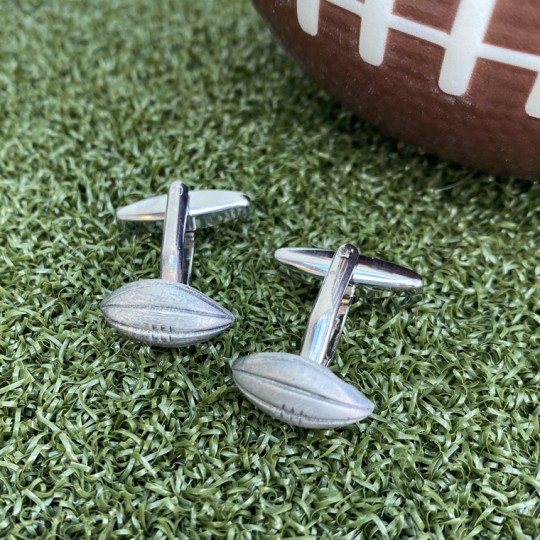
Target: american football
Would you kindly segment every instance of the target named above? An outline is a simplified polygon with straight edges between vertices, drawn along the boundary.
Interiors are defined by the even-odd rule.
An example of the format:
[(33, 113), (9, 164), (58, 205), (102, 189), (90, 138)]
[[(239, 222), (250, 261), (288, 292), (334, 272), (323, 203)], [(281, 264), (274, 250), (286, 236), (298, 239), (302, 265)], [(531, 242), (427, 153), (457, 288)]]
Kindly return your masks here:
[(540, 4), (538, 0), (364, 0), (252, 0), (255, 6), (276, 37), (295, 60), (320, 86), (366, 121), (398, 139), (450, 160), (494, 173), (540, 180)]

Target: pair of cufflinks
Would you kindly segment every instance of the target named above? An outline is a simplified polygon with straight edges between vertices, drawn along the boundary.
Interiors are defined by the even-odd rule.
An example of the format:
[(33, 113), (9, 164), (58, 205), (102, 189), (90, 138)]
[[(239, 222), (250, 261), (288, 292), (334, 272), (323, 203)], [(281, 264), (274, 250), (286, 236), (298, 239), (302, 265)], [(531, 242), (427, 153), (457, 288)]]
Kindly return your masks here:
[[(241, 392), (257, 407), (271, 416), (296, 426), (311, 428), (337, 428), (359, 421), (370, 415), (374, 408), (373, 403), (354, 387), (338, 377), (328, 368), (338, 344), (357, 285), (419, 290), (423, 287), (422, 278), (412, 270), (378, 259), (362, 256), (353, 244), (344, 244), (335, 251), (306, 248), (284, 248), (276, 250), (275, 258), (284, 264), (324, 279), (310, 316), (300, 355), (281, 352), (263, 352), (236, 359), (232, 365), (233, 378)], [(209, 297), (189, 285), (194, 249), (194, 234), (197, 229), (216, 225), (246, 214), (251, 200), (241, 192), (212, 190), (190, 191), (183, 183), (176, 181), (171, 184), (167, 196), (153, 197), (119, 209), (116, 217), (123, 221), (164, 221), (160, 279), (147, 279), (124, 285), (102, 302), (101, 308), (108, 323), (124, 336), (155, 346), (176, 347), (192, 345), (212, 338), (229, 328), (234, 322), (233, 315)]]

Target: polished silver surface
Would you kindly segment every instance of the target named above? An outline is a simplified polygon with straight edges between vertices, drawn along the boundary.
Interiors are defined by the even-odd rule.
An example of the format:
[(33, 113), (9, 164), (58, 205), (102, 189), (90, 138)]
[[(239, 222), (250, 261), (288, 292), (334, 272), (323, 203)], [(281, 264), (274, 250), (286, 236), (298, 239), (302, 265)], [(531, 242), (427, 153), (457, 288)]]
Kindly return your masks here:
[(338, 249), (332, 259), (310, 316), (300, 355), (322, 365), (328, 365), (336, 349), (347, 315), (354, 292), (354, 285), (351, 285), (351, 279), (359, 257), (358, 249), (350, 244), (345, 244)]
[[(421, 290), (423, 286), (423, 280), (416, 272), (401, 266), (383, 260), (360, 255), (351, 280), (354, 285), (365, 285), (381, 287), (409, 289)], [(280, 248), (275, 253), (275, 259), (296, 269), (318, 276), (326, 276), (334, 254), (333, 250), (306, 248)]]
[[(250, 198), (245, 194), (237, 191), (217, 190), (191, 190), (190, 195), (188, 209), (187, 230), (191, 231), (202, 228), (215, 226), (222, 223), (245, 215), (249, 212)], [(164, 219), (167, 202), (167, 195), (162, 195), (141, 200), (118, 209), (116, 214), (118, 220), (125, 221), (145, 222), (160, 221)]]
[(188, 189), (181, 181), (176, 181), (171, 184), (167, 201), (166, 212), (163, 235), (161, 261), (161, 279), (181, 283), (187, 283), (189, 276), (184, 275), (183, 269), (184, 247), (184, 243), (188, 213), (188, 206), (189, 196)]
[(216, 302), (197, 290), (187, 285), (161, 279), (150, 279), (127, 284), (111, 294), (101, 305), (106, 320), (122, 335), (150, 345), (164, 347), (174, 347), (192, 345), (213, 338), (231, 326), (234, 321), (233, 315)]
[[(184, 229), (183, 260), (181, 270), (183, 283), (189, 284), (191, 273), (195, 242), (194, 230), (216, 226), (225, 222), (248, 214), (251, 202), (250, 198), (243, 192), (223, 190), (190, 190)], [(168, 194), (144, 199), (118, 209), (116, 214), (118, 220), (125, 222), (141, 223), (163, 221), (167, 210)], [(163, 247), (169, 246), (171, 251), (174, 244), (164, 240)], [(164, 253), (162, 259), (169, 256)]]
[(236, 360), (232, 368), (234, 381), (246, 397), (261, 410), (275, 418), (296, 426), (309, 428), (324, 429), (339, 427), (360, 421), (371, 414), (374, 407), (371, 401), (350, 384), (346, 383), (325, 367), (301, 356), (285, 353), (263, 353), (255, 354)]
[(188, 286), (191, 278), (193, 258), (194, 258), (195, 240), (195, 232), (187, 230), (185, 233), (183, 247), (182, 274), (182, 282)]
[(192, 263), (194, 232), (187, 230), (189, 191), (183, 183), (176, 181), (171, 184), (167, 201), (163, 237), (161, 279), (143, 280), (123, 286), (102, 302), (101, 307), (106, 320), (122, 335), (154, 346), (171, 347), (191, 345), (210, 339), (227, 329), (235, 321), (232, 314), (207, 296), (188, 285)]

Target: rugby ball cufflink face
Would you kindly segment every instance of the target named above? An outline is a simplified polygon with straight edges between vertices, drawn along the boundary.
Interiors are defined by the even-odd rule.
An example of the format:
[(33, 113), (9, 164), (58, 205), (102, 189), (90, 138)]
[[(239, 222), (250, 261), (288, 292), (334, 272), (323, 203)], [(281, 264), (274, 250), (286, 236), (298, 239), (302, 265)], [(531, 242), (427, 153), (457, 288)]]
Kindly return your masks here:
[(377, 259), (361, 256), (357, 248), (350, 244), (344, 244), (337, 251), (303, 248), (285, 248), (276, 251), (275, 256), (281, 262), (295, 268), (316, 275), (325, 277), (310, 316), (300, 355), (281, 352), (273, 353), (257, 353), (235, 360), (232, 366), (233, 378), (242, 393), (258, 408), (273, 417), (295, 426), (324, 429), (342, 427), (359, 421), (370, 415), (374, 409), (373, 403), (358, 390), (335, 375), (328, 368), (338, 344), (354, 294), (355, 286), (359, 284), (373, 286), (419, 290), (423, 288), (422, 278), (411, 270)]
[(251, 200), (242, 193), (216, 190), (190, 191), (182, 182), (176, 181), (170, 185), (168, 196), (147, 199), (119, 209), (117, 213), (118, 219), (124, 221), (153, 221), (164, 220), (164, 228), (161, 261), (161, 278), (142, 280), (122, 286), (102, 302), (101, 309), (108, 323), (124, 336), (150, 345), (169, 348), (193, 345), (213, 338), (231, 326), (234, 321), (233, 315), (219, 304), (188, 284), (191, 276), (191, 265), (193, 257), (195, 230), (224, 222), (247, 213)]

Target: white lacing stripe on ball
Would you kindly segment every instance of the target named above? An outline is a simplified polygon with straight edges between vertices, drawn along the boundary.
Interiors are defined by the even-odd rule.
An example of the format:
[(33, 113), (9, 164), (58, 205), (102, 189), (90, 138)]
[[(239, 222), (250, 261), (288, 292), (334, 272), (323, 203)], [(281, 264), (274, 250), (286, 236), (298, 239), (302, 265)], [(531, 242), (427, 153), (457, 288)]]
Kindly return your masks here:
[[(362, 23), (359, 38), (359, 55), (367, 63), (377, 66), (383, 64), (389, 30), (393, 29), (445, 48), (445, 52), (439, 76), (439, 86), (442, 91), (451, 95), (463, 95), (468, 89), (477, 60), (481, 58), (533, 71), (539, 74), (536, 79), (525, 106), (525, 112), (532, 117), (540, 118), (540, 56), (490, 44), (483, 41), (497, 0), (461, 0), (457, 11), (452, 30), (450, 34), (397, 15), (393, 13), (394, 0), (324, 0), (362, 18)], [(298, 21), (303, 31), (313, 36), (318, 33), (320, 0), (297, 0), (297, 13)]]

